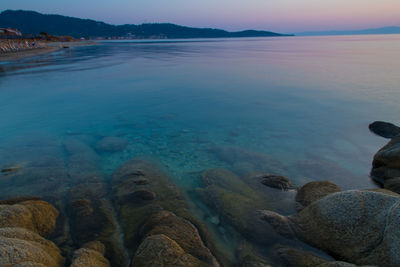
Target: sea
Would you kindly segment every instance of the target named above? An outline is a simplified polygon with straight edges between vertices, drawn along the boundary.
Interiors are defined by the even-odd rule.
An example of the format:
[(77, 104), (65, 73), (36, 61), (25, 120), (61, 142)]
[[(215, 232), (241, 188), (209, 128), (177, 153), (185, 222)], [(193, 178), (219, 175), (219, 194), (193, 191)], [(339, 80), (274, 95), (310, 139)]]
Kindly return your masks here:
[[(299, 187), (310, 181), (327, 180), (334, 182), (344, 190), (373, 188), (377, 187), (369, 176), (373, 156), (388, 140), (369, 132), (368, 125), (377, 120), (400, 124), (400, 35), (361, 35), (353, 36), (247, 38), (213, 39), (100, 41), (92, 45), (71, 47), (35, 57), (0, 63), (0, 168), (14, 166), (23, 167), (40, 158), (52, 157), (66, 163), (68, 155), (64, 148), (65, 141), (72, 138), (82, 140), (98, 154), (100, 170), (109, 179), (114, 170), (123, 163), (133, 158), (142, 157), (149, 158), (165, 166), (173, 183), (188, 195), (194, 214), (211, 226), (219, 212), (210, 210), (190, 192), (201, 186), (201, 173), (208, 169), (221, 168), (231, 171), (240, 177), (252, 172), (280, 175), (290, 178), (292, 184)], [(107, 137), (116, 137), (127, 142), (123, 149), (114, 151), (96, 151), (98, 142)], [(0, 190), (0, 199), (8, 195)]]

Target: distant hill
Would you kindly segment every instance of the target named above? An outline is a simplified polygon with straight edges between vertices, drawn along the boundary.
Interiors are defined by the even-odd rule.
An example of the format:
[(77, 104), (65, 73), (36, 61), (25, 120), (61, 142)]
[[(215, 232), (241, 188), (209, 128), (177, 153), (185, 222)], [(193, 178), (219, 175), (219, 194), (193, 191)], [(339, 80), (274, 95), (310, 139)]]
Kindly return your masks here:
[(82, 37), (90, 38), (103, 37), (120, 37), (147, 38), (210, 38), (233, 37), (259, 37), (288, 36), (282, 34), (266, 31), (261, 31), (249, 30), (237, 32), (230, 32), (219, 29), (186, 27), (168, 23), (161, 23), (134, 25), (133, 24), (121, 25), (113, 25), (88, 19), (82, 19), (58, 15), (47, 15), (32, 11), (15, 10), (7, 10), (0, 13), (0, 27), (17, 28), (25, 34), (37, 34), (44, 32), (54, 35), (69, 35), (77, 38)]
[(314, 36), (321, 35), (319, 36), (326, 35), (353, 35), (374, 34), (400, 34), (400, 26), (389, 26), (391, 27), (386, 27), (370, 29), (357, 30), (337, 31), (324, 31), (308, 32), (296, 33), (297, 36)]

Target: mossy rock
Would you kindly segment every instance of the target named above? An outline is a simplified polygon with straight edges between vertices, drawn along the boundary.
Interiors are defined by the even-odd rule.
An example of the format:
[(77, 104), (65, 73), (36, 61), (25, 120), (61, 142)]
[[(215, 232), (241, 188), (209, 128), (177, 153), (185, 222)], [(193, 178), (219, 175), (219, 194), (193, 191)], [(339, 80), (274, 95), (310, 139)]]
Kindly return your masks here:
[(180, 247), (187, 253), (195, 257), (207, 265), (212, 266), (219, 266), (215, 258), (210, 251), (204, 244), (197, 229), (191, 222), (168, 211), (160, 211), (153, 214), (141, 228), (141, 235), (145, 237), (155, 235), (162, 234), (167, 236), (179, 244)]
[[(155, 211), (162, 210), (166, 210), (171, 211), (180, 216), (187, 218), (191, 216), (188, 210), (188, 206), (186, 200), (175, 185), (170, 181), (167, 175), (163, 172), (159, 166), (152, 162), (140, 159), (133, 159), (121, 165), (112, 175), (112, 187), (113, 197), (124, 232), (126, 246), (131, 249), (135, 249), (139, 245), (140, 239), (138, 232), (140, 228)], [(141, 201), (132, 201), (132, 195), (136, 192), (146, 190), (154, 194), (154, 198)], [(145, 179), (149, 183), (141, 183), (136, 181), (142, 181)]]
[[(228, 179), (221, 179), (222, 182), (219, 181), (218, 176), (214, 176), (215, 172), (213, 170), (213, 179), (216, 183), (210, 183), (209, 179), (204, 183), (208, 185), (207, 187), (196, 190), (197, 194), (203, 202), (221, 216), (222, 223), (226, 223), (232, 226), (240, 233), (249, 240), (255, 242), (262, 244), (271, 244), (279, 237), (271, 228), (268, 224), (260, 219), (257, 211), (265, 207), (265, 203), (263, 199), (241, 181), (237, 181), (239, 178), (234, 174), (230, 176), (233, 185), (231, 191), (228, 182), (227, 184)], [(219, 171), (217, 173), (223, 173), (223, 177), (227, 177), (228, 170), (223, 172)], [(205, 175), (210, 172), (208, 170)]]

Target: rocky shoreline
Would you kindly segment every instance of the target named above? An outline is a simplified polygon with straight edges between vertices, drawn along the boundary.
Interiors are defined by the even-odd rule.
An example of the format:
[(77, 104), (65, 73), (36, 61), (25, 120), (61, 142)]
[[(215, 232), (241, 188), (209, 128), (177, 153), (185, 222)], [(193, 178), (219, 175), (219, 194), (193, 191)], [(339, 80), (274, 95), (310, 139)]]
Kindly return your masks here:
[(187, 196), (173, 183), (166, 168), (160, 164), (144, 158), (135, 158), (124, 163), (107, 178), (99, 169), (99, 154), (124, 149), (126, 143), (116, 137), (102, 139), (93, 146), (89, 145), (86, 139), (73, 137), (67, 138), (62, 145), (68, 157), (65, 164), (56, 158), (48, 158), (22, 166), (4, 166), (0, 183), (0, 190), (4, 200), (0, 200), (0, 266), (216, 266), (243, 266), (247, 267), (280, 266), (326, 267), (335, 266), (400, 266), (400, 197), (399, 193), (400, 167), (400, 141), (396, 126), (380, 122), (369, 127), (372, 131), (392, 140), (374, 156), (371, 177), (382, 185), (383, 189), (351, 190), (344, 191), (331, 181), (313, 181), (298, 187), (287, 177), (260, 172), (238, 174), (226, 169), (212, 169), (203, 171), (199, 177), (200, 184), (191, 193), (216, 214), (210, 221), (216, 228), (233, 227), (242, 241), (237, 245), (235, 259), (230, 258), (218, 244), (209, 227), (193, 213)]

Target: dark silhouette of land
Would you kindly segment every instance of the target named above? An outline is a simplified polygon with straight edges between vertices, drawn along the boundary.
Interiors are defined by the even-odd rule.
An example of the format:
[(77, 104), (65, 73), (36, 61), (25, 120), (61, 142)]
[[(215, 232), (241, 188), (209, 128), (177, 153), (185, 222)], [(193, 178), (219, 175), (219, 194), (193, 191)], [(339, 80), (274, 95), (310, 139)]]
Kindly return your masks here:
[(283, 34), (267, 31), (248, 30), (236, 32), (229, 32), (221, 29), (201, 28), (196, 28), (188, 27), (167, 23), (158, 23), (135, 25), (131, 24), (121, 25), (113, 25), (102, 22), (86, 19), (82, 19), (58, 15), (47, 15), (32, 11), (27, 11), (19, 10), (15, 11), (11, 10), (7, 10), (0, 13), (0, 27), (14, 28), (19, 29), (22, 33), (35, 35), (44, 32), (52, 35), (65, 36), (71, 36), (77, 38), (83, 37), (88, 38), (98, 38), (121, 37), (137, 39), (156, 38), (218, 38), (241, 37), (262, 37), (289, 36)]

